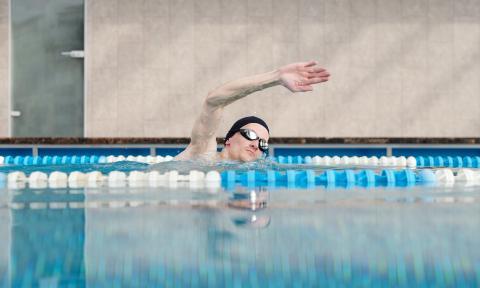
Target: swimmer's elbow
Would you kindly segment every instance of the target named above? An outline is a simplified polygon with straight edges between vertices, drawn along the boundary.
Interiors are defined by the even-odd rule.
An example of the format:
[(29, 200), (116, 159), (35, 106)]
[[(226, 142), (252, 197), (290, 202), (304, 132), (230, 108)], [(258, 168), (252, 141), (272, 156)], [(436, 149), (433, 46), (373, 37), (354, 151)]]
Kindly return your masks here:
[(223, 108), (225, 105), (225, 101), (222, 100), (222, 96), (221, 98), (216, 92), (210, 92), (205, 100), (204, 104), (208, 107), (208, 108), (213, 109)]

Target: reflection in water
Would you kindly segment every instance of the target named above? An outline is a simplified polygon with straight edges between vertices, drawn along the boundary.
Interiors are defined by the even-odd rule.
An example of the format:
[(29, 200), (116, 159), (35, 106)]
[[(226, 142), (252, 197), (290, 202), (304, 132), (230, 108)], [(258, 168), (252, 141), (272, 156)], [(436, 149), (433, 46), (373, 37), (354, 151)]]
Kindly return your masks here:
[(83, 255), (84, 237), (84, 211), (80, 209), (23, 209), (12, 211), (12, 224), (11, 228), (12, 240), (10, 255), (10, 279), (12, 287), (25, 287), (46, 286), (51, 287), (64, 286), (85, 287), (84, 259)]
[(267, 207), (269, 196), (269, 191), (263, 187), (255, 189), (249, 189), (238, 186), (236, 191), (232, 193), (228, 201), (228, 207), (239, 209), (238, 215), (232, 216), (232, 222), (238, 227), (261, 229), (268, 227), (271, 219), (269, 215), (263, 211), (261, 211)]
[[(284, 286), (355, 286), (402, 287), (425, 286), (431, 287), (478, 286), (480, 271), (480, 251), (477, 247), (480, 239), (478, 194), (471, 192), (471, 203), (448, 201), (444, 203), (379, 201), (332, 201), (324, 199), (348, 193), (344, 191), (296, 191), (280, 190), (270, 191), (260, 190), (239, 190), (227, 196), (217, 195), (219, 201), (212, 203), (212, 199), (198, 197), (191, 206), (185, 201), (167, 201), (150, 199), (150, 204), (136, 207), (105, 202), (101, 205), (89, 205), (100, 198), (98, 194), (80, 194), (65, 190), (53, 190), (43, 195), (30, 190), (14, 195), (12, 201), (25, 203), (28, 208), (11, 210), (10, 230), (12, 242), (9, 258), (9, 275), (12, 286), (66, 285), (99, 287), (126, 286), (145, 287), (149, 286), (212, 287), (239, 286)], [(51, 209), (52, 205), (37, 205), (42, 202), (57, 203), (62, 200), (85, 202), (86, 209), (72, 209), (70, 204), (64, 209)], [(129, 201), (134, 197), (144, 197), (125, 188), (124, 192), (117, 190), (110, 197), (117, 203), (122, 196)], [(178, 199), (182, 199), (182, 191), (175, 191)], [(395, 195), (395, 191), (384, 191), (386, 195)], [(163, 191), (150, 190), (158, 196)], [(362, 195), (362, 191), (350, 191), (354, 194)], [(297, 202), (288, 202), (287, 198), (295, 198)], [(400, 193), (414, 193), (406, 190)]]

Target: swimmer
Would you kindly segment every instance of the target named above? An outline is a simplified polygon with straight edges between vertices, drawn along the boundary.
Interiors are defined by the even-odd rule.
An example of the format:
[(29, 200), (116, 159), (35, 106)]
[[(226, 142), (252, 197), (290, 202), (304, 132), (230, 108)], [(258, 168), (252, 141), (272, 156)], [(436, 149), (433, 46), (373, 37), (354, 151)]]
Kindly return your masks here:
[(316, 61), (289, 64), (273, 71), (239, 79), (229, 82), (211, 91), (205, 99), (202, 106), (200, 114), (196, 120), (192, 129), (190, 142), (186, 149), (176, 156), (174, 160), (185, 160), (202, 159), (218, 161), (231, 160), (246, 162), (254, 161), (260, 158), (268, 151), (269, 129), (264, 120), (254, 116), (244, 117), (235, 122), (225, 136), (223, 150), (217, 154), (216, 132), (221, 121), (224, 108), (228, 105), (253, 93), (273, 86), (282, 85), (293, 93), (313, 91), (313, 85), (328, 81), (330, 74), (323, 68), (318, 67)]

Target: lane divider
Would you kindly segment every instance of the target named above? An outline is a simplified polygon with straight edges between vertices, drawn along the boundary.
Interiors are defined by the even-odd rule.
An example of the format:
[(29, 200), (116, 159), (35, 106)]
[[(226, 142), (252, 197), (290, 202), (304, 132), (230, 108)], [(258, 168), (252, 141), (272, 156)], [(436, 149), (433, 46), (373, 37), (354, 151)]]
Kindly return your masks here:
[(157, 171), (143, 172), (145, 171), (134, 171), (127, 173), (120, 171), (113, 171), (105, 175), (98, 171), (84, 173), (77, 171), (68, 174), (60, 171), (55, 171), (48, 174), (38, 171), (33, 172), (27, 177), (24, 172), (18, 171), (12, 172), (8, 174), (0, 173), (0, 187), (6, 187), (15, 189), (22, 188), (28, 183), (29, 187), (37, 189), (46, 188), (64, 188), (69, 187), (73, 188), (92, 187), (124, 187), (128, 186), (133, 187), (148, 187), (175, 186), (180, 182), (189, 183), (191, 187), (208, 187), (215, 188), (220, 187), (221, 181), (221, 174), (217, 171), (210, 171), (206, 173), (199, 171), (192, 170), (186, 175), (178, 174), (180, 173), (174, 170), (166, 173), (160, 173)]
[(349, 187), (353, 186), (370, 187), (403, 187), (417, 185), (427, 185), (450, 186), (456, 183), (471, 186), (480, 185), (480, 170), (465, 168), (454, 170), (446, 168), (436, 170), (428, 169), (415, 170), (411, 169), (387, 169), (379, 170), (363, 169), (359, 170), (347, 169), (327, 169), (317, 173), (313, 170), (289, 170), (285, 171), (265, 170), (235, 171), (231, 170), (222, 172), (214, 171), (204, 172), (193, 170), (186, 174), (182, 174), (174, 170), (164, 173), (156, 171), (134, 171), (127, 173), (120, 171), (113, 171), (105, 175), (98, 171), (84, 173), (76, 171), (68, 174), (60, 171), (55, 171), (48, 174), (38, 171), (33, 172), (27, 176), (24, 172), (16, 171), (8, 174), (0, 173), (0, 187), (17, 188), (23, 188), (28, 183), (29, 187), (38, 189), (45, 188), (61, 188), (70, 187), (74, 188), (91, 187), (153, 187), (166, 186), (173, 187), (181, 183), (187, 183), (192, 187), (218, 187), (223, 186), (229, 188), (239, 185), (246, 186), (269, 186), (299, 188), (304, 188), (320, 186), (333, 187)]
[(421, 167), (437, 167), (460, 168), (480, 168), (480, 156), (467, 156), (463, 157), (457, 156), (419, 156), (415, 157), (411, 156), (407, 157), (403, 156), (396, 157), (394, 156), (388, 157), (383, 155), (379, 158), (375, 156), (369, 157), (364, 156), (360, 157), (356, 156), (350, 157), (345, 156), (341, 157), (337, 156), (329, 157), (331, 156), (308, 156), (304, 157), (298, 156), (280, 156), (276, 157), (272, 157), (271, 159), (281, 164), (311, 164), (323, 166), (339, 166), (343, 165), (348, 166), (371, 166), (394, 167), (406, 167), (410, 168)]
[(130, 155), (126, 157), (124, 156), (99, 156), (95, 155), (89, 156), (84, 155), (82, 156), (18, 156), (5, 156), (7, 157), (0, 156), (0, 165), (23, 165), (27, 166), (34, 165), (55, 165), (78, 164), (96, 164), (113, 163), (123, 161), (131, 161), (149, 164), (153, 164), (170, 161), (174, 158), (171, 156), (134, 156)]
[[(411, 156), (407, 157), (403, 156), (397, 157), (393, 156), (389, 157), (385, 156), (378, 157), (374, 156), (370, 157), (363, 156), (359, 157), (337, 156), (308, 156), (304, 157), (298, 156), (280, 156), (276, 157), (271, 157), (270, 159), (281, 164), (310, 164), (324, 166), (370, 166), (393, 167), (406, 167), (410, 168), (421, 167), (469, 168), (480, 168), (480, 156), (468, 156), (464, 157), (456, 156), (419, 156), (415, 157)], [(18, 156), (0, 156), (0, 165), (55, 165), (78, 164), (96, 164), (113, 163), (123, 161), (131, 161), (152, 164), (174, 160), (172, 156), (135, 156), (131, 155), (125, 156), (115, 156), (111, 155), (107, 156), (99, 156), (95, 155), (89, 156), (84, 155), (82, 156)]]

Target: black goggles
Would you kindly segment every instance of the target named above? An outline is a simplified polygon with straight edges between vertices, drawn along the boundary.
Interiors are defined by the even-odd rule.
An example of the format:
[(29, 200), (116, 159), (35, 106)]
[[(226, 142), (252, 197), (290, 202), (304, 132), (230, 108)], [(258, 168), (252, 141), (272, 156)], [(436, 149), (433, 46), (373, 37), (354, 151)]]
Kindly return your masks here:
[(240, 129), (239, 132), (244, 138), (251, 141), (258, 140), (259, 140), (258, 145), (259, 150), (260, 150), (265, 153), (269, 152), (268, 151), (269, 145), (268, 147), (268, 142), (264, 139), (259, 138), (256, 132), (252, 130), (248, 129)]

